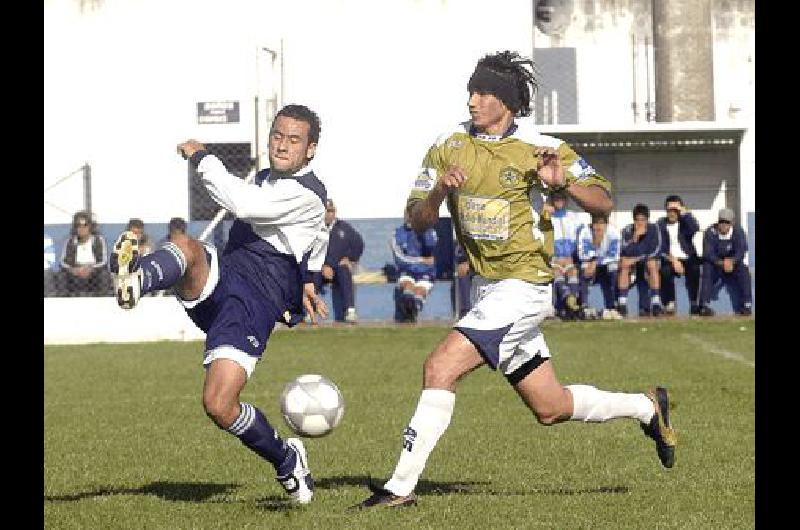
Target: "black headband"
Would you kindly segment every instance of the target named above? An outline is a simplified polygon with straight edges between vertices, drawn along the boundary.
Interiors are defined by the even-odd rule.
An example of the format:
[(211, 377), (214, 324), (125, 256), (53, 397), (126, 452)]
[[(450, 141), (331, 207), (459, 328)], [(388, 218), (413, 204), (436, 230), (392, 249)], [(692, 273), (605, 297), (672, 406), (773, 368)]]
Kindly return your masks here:
[(469, 80), (467, 88), (470, 94), (475, 92), (482, 93), (488, 93), (493, 95), (502, 101), (507, 108), (516, 114), (522, 108), (522, 102), (516, 85), (510, 80), (498, 73), (488, 68), (482, 67), (477, 67)]

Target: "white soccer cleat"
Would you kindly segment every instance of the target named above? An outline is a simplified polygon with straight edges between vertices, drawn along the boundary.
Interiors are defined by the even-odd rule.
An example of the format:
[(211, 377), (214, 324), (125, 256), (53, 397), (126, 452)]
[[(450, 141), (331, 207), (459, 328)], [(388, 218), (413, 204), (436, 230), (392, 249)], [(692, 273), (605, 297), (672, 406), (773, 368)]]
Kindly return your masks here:
[(295, 467), (290, 473), (284, 476), (278, 476), (276, 479), (283, 487), (288, 494), (292, 497), (294, 501), (300, 504), (307, 504), (313, 499), (313, 481), (308, 464), (307, 455), (303, 444), (301, 440), (297, 438), (289, 438), (286, 442), (295, 452), (297, 456)]
[(142, 271), (139, 265), (140, 254), (136, 235), (129, 230), (120, 235), (114, 245), (109, 261), (109, 269), (112, 275), (115, 295), (118, 305), (124, 309), (131, 309), (137, 304), (141, 296)]

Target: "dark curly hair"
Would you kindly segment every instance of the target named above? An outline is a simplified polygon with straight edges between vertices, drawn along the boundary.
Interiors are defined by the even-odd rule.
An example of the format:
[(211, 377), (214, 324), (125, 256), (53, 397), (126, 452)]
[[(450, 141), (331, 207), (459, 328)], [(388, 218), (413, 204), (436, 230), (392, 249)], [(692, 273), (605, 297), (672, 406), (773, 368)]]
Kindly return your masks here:
[(493, 54), (488, 54), (479, 60), (476, 66), (476, 72), (480, 69), (487, 69), (514, 86), (517, 93), (513, 106), (518, 108), (509, 108), (518, 117), (526, 117), (532, 114), (531, 104), (539, 85), (537, 79), (538, 72), (532, 59), (520, 56), (517, 52), (507, 50)]
[(306, 106), (297, 104), (290, 104), (285, 106), (276, 114), (275, 119), (281, 116), (289, 117), (309, 124), (309, 143), (317, 144), (321, 130), (321, 125), (320, 120), (317, 114)]

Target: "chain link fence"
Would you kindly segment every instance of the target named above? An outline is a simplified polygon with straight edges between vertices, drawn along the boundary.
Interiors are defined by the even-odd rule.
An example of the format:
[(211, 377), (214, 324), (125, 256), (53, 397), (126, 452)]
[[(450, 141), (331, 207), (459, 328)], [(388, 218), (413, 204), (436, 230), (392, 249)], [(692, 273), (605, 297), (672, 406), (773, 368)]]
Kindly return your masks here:
[[(66, 205), (58, 203), (51, 195), (46, 195), (45, 204), (59, 209), (61, 217), (68, 215), (73, 216), (72, 223), (50, 223), (44, 225), (44, 297), (78, 297), (113, 296), (113, 283), (108, 267), (112, 247), (118, 235), (129, 227), (124, 223), (98, 223), (91, 210), (91, 167), (87, 164), (69, 175), (46, 187), (45, 192), (57, 187), (62, 188), (72, 181), (82, 182), (80, 201)], [(189, 219), (184, 221), (191, 236), (198, 237), (213, 223), (206, 239), (221, 248), (225, 243), (232, 216), (222, 210), (210, 197), (197, 176), (196, 171), (187, 162), (187, 178)], [(251, 154), (251, 143), (211, 143), (205, 144), (209, 152), (220, 158), (231, 173), (241, 178), (245, 178), (255, 171), (255, 161)], [(143, 239), (144, 253), (157, 249), (166, 241), (169, 226), (165, 223), (151, 223), (143, 227), (144, 233)], [(70, 193), (65, 196), (70, 197), (77, 193)]]

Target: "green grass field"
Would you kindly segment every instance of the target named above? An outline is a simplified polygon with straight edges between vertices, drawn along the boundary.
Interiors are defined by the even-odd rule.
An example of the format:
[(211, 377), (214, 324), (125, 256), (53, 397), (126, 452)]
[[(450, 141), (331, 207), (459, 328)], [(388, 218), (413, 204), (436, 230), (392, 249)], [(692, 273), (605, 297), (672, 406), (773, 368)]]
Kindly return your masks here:
[(289, 505), (269, 466), (206, 418), (200, 403), (202, 342), (45, 347), (45, 527), (50, 528), (525, 528), (752, 528), (755, 524), (755, 320), (722, 319), (625, 322), (546, 323), (544, 329), (561, 383), (587, 383), (609, 390), (641, 391), (656, 383), (669, 387), (672, 398), (671, 416), (679, 437), (675, 467), (668, 471), (659, 464), (652, 441), (644, 437), (635, 420), (622, 419), (602, 424), (566, 423), (547, 428), (538, 424), (501, 375), (482, 367), (460, 384), (453, 421), (431, 456), (418, 488), (419, 505), (401, 510), (350, 511), (346, 508), (366, 498), (368, 480), (383, 481), (391, 474), (401, 447), (401, 433), (414, 410), (420, 390), (422, 362), (430, 349), (446, 334), (448, 327), (367, 327), (284, 330), (275, 333), (242, 398), (259, 406), (285, 436), (290, 434), (279, 413), (278, 397), (285, 383), (301, 373), (321, 373), (337, 383), (345, 397), (346, 411), (341, 425), (328, 437), (305, 441), (317, 486), (313, 503), (303, 508)]

